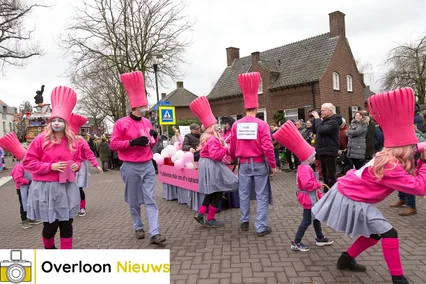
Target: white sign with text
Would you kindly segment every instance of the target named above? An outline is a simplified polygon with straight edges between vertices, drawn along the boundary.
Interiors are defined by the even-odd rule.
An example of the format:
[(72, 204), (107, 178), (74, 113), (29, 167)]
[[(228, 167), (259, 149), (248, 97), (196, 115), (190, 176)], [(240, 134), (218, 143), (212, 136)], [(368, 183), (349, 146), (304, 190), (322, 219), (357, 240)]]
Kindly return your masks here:
[(257, 139), (258, 125), (257, 123), (238, 123), (237, 126), (237, 139), (244, 140), (255, 140)]

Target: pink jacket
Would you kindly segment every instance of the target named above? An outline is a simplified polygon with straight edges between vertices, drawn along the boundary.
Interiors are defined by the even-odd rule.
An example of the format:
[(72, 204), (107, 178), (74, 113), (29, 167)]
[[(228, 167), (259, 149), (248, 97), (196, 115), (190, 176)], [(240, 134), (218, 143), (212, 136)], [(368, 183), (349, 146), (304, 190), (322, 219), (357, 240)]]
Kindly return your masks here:
[(201, 149), (200, 153), (200, 157), (203, 158), (208, 158), (215, 161), (220, 161), (224, 158), (228, 151), (226, 147), (222, 146), (221, 142), (217, 138), (212, 136), (207, 141), (203, 148)]
[(130, 140), (138, 138), (142, 136), (146, 136), (152, 139), (152, 138), (149, 134), (149, 129), (153, 129), (151, 122), (147, 119), (143, 117), (141, 121), (136, 121), (129, 116), (119, 119), (114, 125), (113, 131), (110, 143), (110, 147), (112, 151), (117, 151), (119, 159), (123, 161), (130, 162), (144, 162), (152, 160), (153, 154), (151, 148), (155, 145), (156, 141), (150, 144), (150, 147), (138, 146), (130, 147)]
[[(267, 123), (257, 118), (249, 116), (247, 116), (234, 123), (231, 132), (232, 133), (230, 147), (230, 155), (232, 159), (239, 158), (266, 158), (267, 161), (272, 169), (276, 168), (276, 162), (274, 154), (274, 149), (271, 136), (269, 127)], [(237, 139), (237, 128), (239, 123), (257, 123), (257, 139), (253, 140), (247, 140)]]
[(20, 189), (21, 185), (25, 185), (30, 183), (30, 181), (24, 177), (25, 173), (25, 171), (23, 166), (21, 163), (17, 163), (14, 167), (11, 172), (11, 175), (13, 179), (16, 184), (16, 189)]
[(93, 166), (93, 167), (97, 168), (99, 165), (97, 160), (91, 149), (87, 142), (83, 139), (80, 139), (79, 141), (79, 145), (81, 153), (81, 160), (84, 161), (89, 160)]
[(405, 193), (422, 196), (426, 195), (426, 164), (419, 159), (417, 169), (417, 176), (412, 176), (407, 173), (399, 162), (395, 164), (389, 164), (385, 167), (384, 176), (380, 181), (375, 177), (371, 167), (365, 167), (358, 170), (350, 170), (345, 176), (338, 179), (338, 188), (339, 192), (355, 201), (370, 203), (378, 203), (397, 190)]
[(48, 148), (43, 148), (45, 134), (41, 132), (31, 143), (23, 162), (24, 169), (31, 173), (34, 181), (59, 182), (59, 172), (51, 169), (52, 164), (61, 161), (72, 161), (77, 164), (80, 170), (81, 164), (81, 155), (80, 148), (75, 140), (75, 144), (76, 151), (72, 152), (69, 151), (67, 138), (63, 137), (60, 144), (55, 144)]
[[(314, 173), (312, 169), (309, 165), (305, 164), (300, 164), (297, 169), (297, 185), (300, 191), (305, 191), (310, 192), (315, 190), (318, 197), (318, 199), (322, 198), (323, 194), (320, 190), (323, 185), (315, 178)], [(312, 209), (312, 202), (308, 194), (304, 192), (299, 192), (297, 196), (299, 202), (303, 207), (305, 209)]]

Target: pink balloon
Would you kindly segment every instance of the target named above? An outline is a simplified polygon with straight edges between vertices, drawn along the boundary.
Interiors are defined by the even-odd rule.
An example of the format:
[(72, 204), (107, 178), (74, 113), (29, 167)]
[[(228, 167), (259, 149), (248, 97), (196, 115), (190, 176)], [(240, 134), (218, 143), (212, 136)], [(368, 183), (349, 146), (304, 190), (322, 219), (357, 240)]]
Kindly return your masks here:
[(159, 159), (155, 160), (158, 166), (159, 165), (163, 165), (164, 163), (164, 157), (160, 157), (162, 158), (157, 158)]
[(183, 160), (177, 160), (174, 164), (174, 165), (177, 169), (181, 169), (184, 168), (185, 164)]
[(178, 150), (181, 150), (181, 143), (177, 141), (177, 142), (174, 143), (174, 147)]
[(194, 154), (191, 152), (185, 152), (184, 157), (183, 159), (185, 163), (193, 162), (194, 160)]

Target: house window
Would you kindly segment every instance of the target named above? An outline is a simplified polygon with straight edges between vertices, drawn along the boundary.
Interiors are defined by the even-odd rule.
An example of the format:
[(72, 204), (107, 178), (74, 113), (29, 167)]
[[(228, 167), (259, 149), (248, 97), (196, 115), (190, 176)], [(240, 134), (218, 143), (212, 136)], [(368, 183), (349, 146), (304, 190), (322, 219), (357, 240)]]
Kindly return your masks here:
[(352, 82), (352, 77), (351, 75), (347, 75), (347, 90), (348, 92), (352, 92), (353, 91)]
[[(3, 106), (2, 119), (5, 120), (7, 119), (7, 106)], [(5, 126), (4, 129), (5, 131)]]
[(339, 79), (339, 74), (337, 72), (333, 72), (333, 90), (340, 90)]
[(263, 84), (262, 79), (260, 79), (260, 83), (258, 89), (258, 94), (263, 94)]
[(284, 110), (285, 115), (285, 119), (288, 120), (293, 120), (295, 123), (298, 119), (298, 109), (296, 108), (294, 109), (290, 109)]
[(267, 117), (266, 108), (262, 108), (264, 109), (258, 109), (258, 111), (256, 115), (257, 118), (262, 120), (266, 122), (267, 122)]
[(13, 131), (13, 126), (12, 122), (9, 122), (10, 133), (11, 132)]

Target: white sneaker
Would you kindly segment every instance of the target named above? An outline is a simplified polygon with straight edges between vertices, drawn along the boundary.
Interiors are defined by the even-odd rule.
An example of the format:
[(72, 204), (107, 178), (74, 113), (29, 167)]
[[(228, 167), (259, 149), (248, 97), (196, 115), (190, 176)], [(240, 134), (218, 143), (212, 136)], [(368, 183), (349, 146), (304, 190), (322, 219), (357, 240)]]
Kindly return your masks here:
[(86, 215), (86, 211), (85, 208), (81, 208), (78, 214), (78, 216), (85, 216)]

